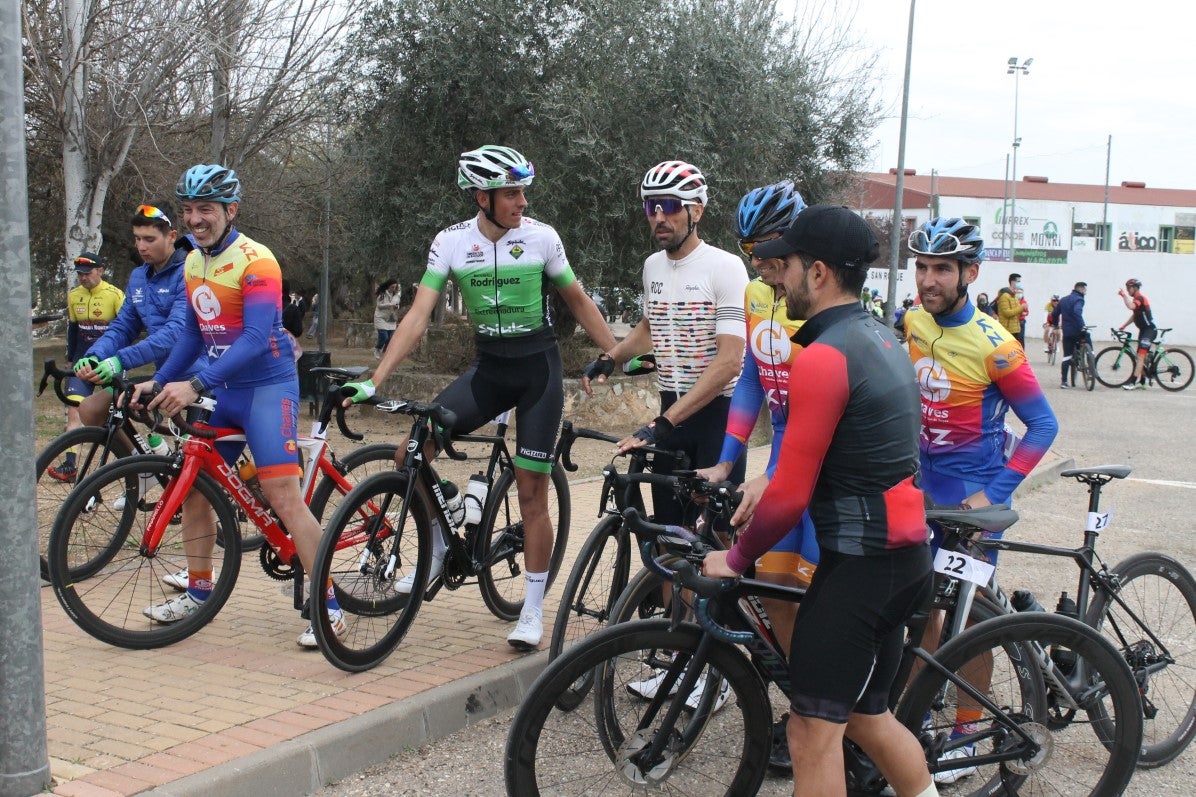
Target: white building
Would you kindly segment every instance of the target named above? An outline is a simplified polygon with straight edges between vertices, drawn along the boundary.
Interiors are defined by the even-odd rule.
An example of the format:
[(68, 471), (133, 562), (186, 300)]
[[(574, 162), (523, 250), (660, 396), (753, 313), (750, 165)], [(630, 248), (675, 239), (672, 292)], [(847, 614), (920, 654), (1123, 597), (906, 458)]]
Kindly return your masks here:
[[(935, 215), (960, 217), (980, 227), (986, 243), (986, 261), (971, 296), (983, 291), (993, 298), (1012, 272), (1020, 273), (1032, 312), (1026, 328), (1028, 341), (1040, 327), (1050, 295), (1066, 295), (1077, 280), (1089, 283), (1085, 316), (1097, 341), (1110, 339), (1109, 328), (1125, 322), (1129, 314), (1117, 293), (1127, 278), (1140, 278), (1160, 328), (1172, 327), (1166, 341), (1196, 347), (1196, 317), (1191, 300), (1196, 294), (1196, 190), (1150, 189), (1142, 183), (1124, 182), (1119, 186), (1052, 183), (1046, 177), (1026, 176), (1016, 184), (1016, 200), (1010, 184), (1001, 180), (918, 175), (907, 169), (902, 201), (905, 232)], [(851, 201), (866, 218), (887, 221), (892, 217), (896, 177), (895, 171), (862, 174)], [(899, 272), (898, 301), (917, 292), (908, 264)], [(883, 267), (870, 272), (868, 286), (886, 292), (888, 273)]]

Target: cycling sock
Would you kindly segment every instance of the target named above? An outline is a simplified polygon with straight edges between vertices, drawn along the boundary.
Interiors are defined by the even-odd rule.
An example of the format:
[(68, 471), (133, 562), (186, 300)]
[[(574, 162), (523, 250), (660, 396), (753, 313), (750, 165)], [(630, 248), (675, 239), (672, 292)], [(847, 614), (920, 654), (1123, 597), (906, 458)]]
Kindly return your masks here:
[(339, 603), (336, 599), (332, 580), (330, 577), (326, 584), (326, 609), (330, 615), (335, 612), (340, 611)]
[(73, 467), (76, 463), (76, 454), (74, 450), (70, 450), (65, 453), (64, 458), (64, 465), (68, 467)]
[(938, 797), (939, 793), (932, 778), (930, 785), (926, 789), (914, 796), (915, 797)]
[(208, 598), (213, 590), (213, 584), (212, 580), (213, 570), (201, 571), (189, 570), (188, 578), (189, 584), (187, 591), (196, 602), (203, 602)]
[(524, 605), (525, 609), (530, 608), (541, 609), (545, 591), (548, 572), (534, 573), (530, 571), (525, 571), (526, 581), (526, 595)]
[(979, 728), (979, 722), (982, 715), (982, 710), (978, 708), (957, 708), (956, 713), (956, 720), (951, 734), (951, 738), (956, 738), (977, 732)]

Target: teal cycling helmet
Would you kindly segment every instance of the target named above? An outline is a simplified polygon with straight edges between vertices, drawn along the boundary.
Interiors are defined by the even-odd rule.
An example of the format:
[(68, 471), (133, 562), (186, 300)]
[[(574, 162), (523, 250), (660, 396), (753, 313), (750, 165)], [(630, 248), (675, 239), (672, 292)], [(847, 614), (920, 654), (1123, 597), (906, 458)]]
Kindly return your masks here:
[(964, 265), (972, 265), (984, 260), (985, 252), (982, 236), (978, 227), (959, 218), (951, 217), (936, 217), (923, 224), (912, 232), (908, 240), (908, 248), (916, 254), (951, 258), (959, 261)]
[(740, 240), (752, 240), (767, 234), (782, 232), (790, 226), (798, 213), (807, 206), (801, 195), (789, 179), (772, 185), (754, 189), (746, 194), (739, 203), (737, 215), (737, 235)]
[(180, 178), (176, 186), (175, 195), (180, 201), (211, 201), (226, 204), (240, 201), (240, 182), (234, 171), (217, 164), (201, 164), (189, 168)]

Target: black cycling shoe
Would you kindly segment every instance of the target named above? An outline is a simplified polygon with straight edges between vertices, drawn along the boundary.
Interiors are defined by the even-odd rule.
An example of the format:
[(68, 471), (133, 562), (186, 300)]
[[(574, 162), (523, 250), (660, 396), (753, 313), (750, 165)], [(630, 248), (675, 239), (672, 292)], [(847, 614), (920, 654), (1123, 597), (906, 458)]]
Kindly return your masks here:
[(786, 711), (772, 726), (772, 745), (767, 768), (776, 773), (792, 777), (792, 764), (787, 741), (787, 727), (789, 715)]

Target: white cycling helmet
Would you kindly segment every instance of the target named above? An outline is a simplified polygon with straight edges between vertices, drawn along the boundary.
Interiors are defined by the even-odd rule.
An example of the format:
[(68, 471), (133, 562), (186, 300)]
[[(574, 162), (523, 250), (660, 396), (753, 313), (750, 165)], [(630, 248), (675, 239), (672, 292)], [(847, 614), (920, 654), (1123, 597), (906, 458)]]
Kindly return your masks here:
[(466, 190), (479, 190), (486, 191), (494, 189), (531, 185), (534, 177), (534, 165), (520, 153), (512, 148), (494, 145), (486, 145), (474, 150), (462, 153), (459, 158), (458, 181), (459, 187)]
[(704, 177), (698, 168), (685, 162), (673, 160), (660, 163), (648, 170), (641, 183), (640, 192), (643, 199), (656, 196), (672, 196), (687, 200), (696, 200), (703, 205), (707, 204), (707, 185)]

